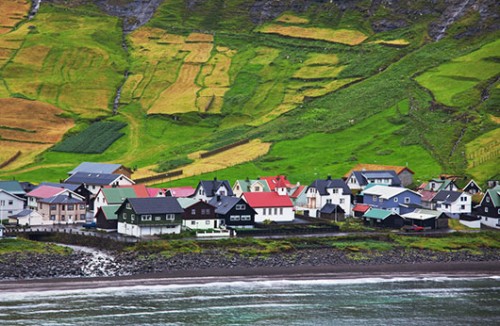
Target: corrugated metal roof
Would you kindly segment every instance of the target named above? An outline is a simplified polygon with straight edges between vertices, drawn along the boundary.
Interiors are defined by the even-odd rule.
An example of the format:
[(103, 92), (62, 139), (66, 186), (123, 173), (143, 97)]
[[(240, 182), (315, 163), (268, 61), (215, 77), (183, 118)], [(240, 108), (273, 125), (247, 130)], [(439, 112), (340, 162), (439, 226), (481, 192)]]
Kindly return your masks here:
[(0, 181), (0, 189), (6, 190), (5, 191), (15, 195), (23, 195), (26, 193), (19, 182), (17, 181)]
[(153, 198), (129, 198), (128, 200), (132, 207), (134, 211), (138, 214), (170, 214), (183, 213), (184, 211), (177, 200), (177, 198), (171, 197), (157, 197)]
[(130, 187), (118, 187), (114, 188), (110, 187), (112, 188), (102, 188), (101, 190), (106, 198), (108, 204), (121, 204), (127, 198), (136, 198), (138, 197), (134, 189)]
[(249, 205), (254, 208), (275, 207), (293, 207), (293, 204), (291, 200), (288, 196), (281, 196), (275, 192), (245, 192), (242, 196)]
[(377, 185), (379, 186), (374, 186), (370, 188), (363, 191), (361, 195), (371, 195), (380, 196), (380, 198), (385, 199), (389, 199), (402, 193), (408, 191), (413, 193), (419, 196), (421, 196), (420, 194), (408, 189), (400, 187), (381, 186)]
[(366, 213), (362, 216), (367, 218), (378, 219), (383, 220), (390, 216), (394, 214), (396, 214), (391, 211), (387, 210), (372, 208), (366, 212)]
[(107, 174), (112, 174), (123, 165), (119, 164), (98, 163), (94, 162), (83, 162), (74, 169), (68, 173), (70, 174), (74, 174), (80, 172), (94, 173)]

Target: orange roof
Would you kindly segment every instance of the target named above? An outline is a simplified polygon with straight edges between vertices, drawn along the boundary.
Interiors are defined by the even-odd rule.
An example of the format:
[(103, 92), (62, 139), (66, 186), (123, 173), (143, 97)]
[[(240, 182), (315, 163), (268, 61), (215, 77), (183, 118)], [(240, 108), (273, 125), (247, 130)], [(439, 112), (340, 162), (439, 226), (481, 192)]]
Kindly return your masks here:
[(391, 170), (395, 171), (398, 175), (405, 170), (409, 171), (411, 174), (415, 174), (412, 170), (407, 167), (403, 166), (382, 165), (374, 164), (366, 164), (360, 163), (353, 167), (349, 172), (344, 175), (344, 178), (346, 178), (354, 171), (360, 171), (364, 170), (373, 171), (387, 170)]

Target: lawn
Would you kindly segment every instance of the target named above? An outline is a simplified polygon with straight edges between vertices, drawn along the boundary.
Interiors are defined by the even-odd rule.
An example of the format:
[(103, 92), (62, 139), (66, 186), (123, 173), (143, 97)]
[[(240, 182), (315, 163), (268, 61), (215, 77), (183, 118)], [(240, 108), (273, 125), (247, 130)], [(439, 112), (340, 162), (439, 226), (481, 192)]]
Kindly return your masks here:
[(71, 253), (73, 250), (67, 247), (58, 246), (54, 244), (34, 241), (27, 240), (20, 238), (16, 239), (0, 239), (0, 255), (5, 254), (17, 253), (18, 254), (32, 253), (43, 254), (53, 254), (66, 255)]

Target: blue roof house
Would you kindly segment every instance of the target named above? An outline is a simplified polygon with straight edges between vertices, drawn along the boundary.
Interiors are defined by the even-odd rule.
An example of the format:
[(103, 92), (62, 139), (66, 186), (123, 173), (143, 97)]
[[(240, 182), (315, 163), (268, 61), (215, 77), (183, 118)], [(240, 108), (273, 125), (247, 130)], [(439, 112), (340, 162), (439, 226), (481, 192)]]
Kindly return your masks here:
[(408, 189), (400, 187), (393, 187), (377, 185), (367, 189), (362, 192), (363, 198), (363, 203), (369, 205), (374, 208), (389, 210), (399, 214), (404, 214), (412, 212), (417, 208), (421, 208), (421, 195), (418, 193)]

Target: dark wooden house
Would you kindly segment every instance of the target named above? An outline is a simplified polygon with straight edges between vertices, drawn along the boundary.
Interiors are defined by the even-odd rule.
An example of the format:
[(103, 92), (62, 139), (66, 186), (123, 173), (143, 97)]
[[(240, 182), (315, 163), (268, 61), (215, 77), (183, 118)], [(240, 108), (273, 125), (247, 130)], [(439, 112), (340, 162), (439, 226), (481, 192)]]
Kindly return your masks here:
[(390, 210), (387, 210), (372, 208), (363, 215), (363, 219), (366, 224), (372, 226), (390, 228), (400, 228), (404, 226), (405, 222), (403, 218), (398, 214)]
[(405, 225), (414, 225), (423, 227), (427, 229), (445, 229), (449, 227), (449, 217), (446, 213), (434, 210), (424, 209), (417, 209), (412, 212), (401, 215), (405, 220)]
[(116, 212), (121, 205), (108, 205), (106, 206), (102, 206), (99, 208), (95, 217), (96, 219), (96, 226), (98, 230), (103, 230), (109, 232), (113, 231), (117, 231), (118, 225), (118, 220)]
[(246, 202), (241, 198), (225, 196), (216, 196), (208, 203), (216, 207), (215, 211), (216, 215), (219, 219), (224, 220), (224, 222), (227, 227), (240, 228), (250, 228), (254, 226), (255, 220), (256, 211)]
[(327, 203), (321, 209), (317, 211), (317, 217), (320, 218), (326, 219), (330, 219), (337, 222), (346, 220), (345, 219), (345, 212), (342, 208), (341, 206), (335, 204)]

